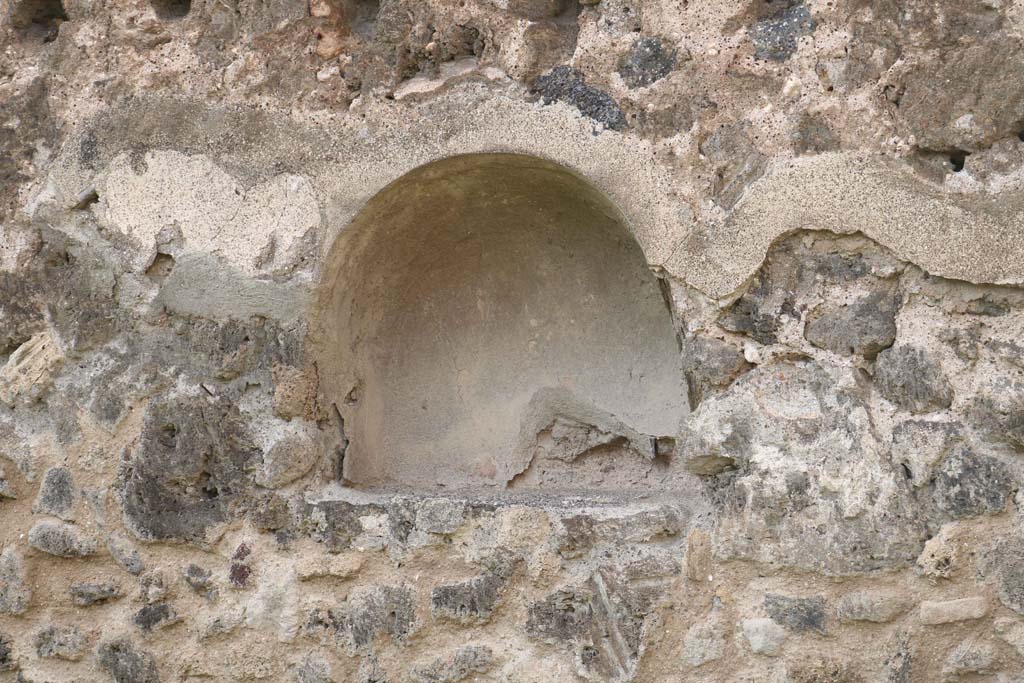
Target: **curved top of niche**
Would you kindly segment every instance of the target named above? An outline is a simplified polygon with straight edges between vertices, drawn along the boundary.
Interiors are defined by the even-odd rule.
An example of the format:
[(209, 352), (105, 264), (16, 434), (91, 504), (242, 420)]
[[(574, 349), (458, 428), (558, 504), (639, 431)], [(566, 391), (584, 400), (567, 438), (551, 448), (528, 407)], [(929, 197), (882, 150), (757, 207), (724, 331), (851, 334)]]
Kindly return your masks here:
[(447, 158), (416, 168), (378, 192), (340, 234), (326, 261), (313, 328), (322, 398), (344, 425), (344, 478), (352, 485), (369, 488), (612, 491), (647, 489), (667, 480), (675, 433), (688, 408), (677, 337), (664, 295), (623, 217), (607, 197), (569, 169), (535, 157), (512, 154), (473, 154)]

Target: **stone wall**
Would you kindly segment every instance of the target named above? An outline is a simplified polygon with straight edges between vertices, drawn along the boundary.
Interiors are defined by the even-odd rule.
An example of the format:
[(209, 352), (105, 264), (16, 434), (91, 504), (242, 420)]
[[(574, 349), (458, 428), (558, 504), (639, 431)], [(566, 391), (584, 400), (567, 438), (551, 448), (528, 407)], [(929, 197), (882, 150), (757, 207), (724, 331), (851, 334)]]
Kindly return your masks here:
[[(1024, 681), (1024, 192), (1024, 5), (1006, 0), (711, 0), (426, 0), (0, 0), (0, 681), (546, 682), (567, 681), (842, 683)], [(407, 445), (390, 453), (363, 437), (360, 388), (391, 354), (420, 349), (410, 393), (431, 419), (373, 423), (386, 442), (392, 426)], [(527, 358), (548, 329), (568, 339), (530, 411), (503, 413), (498, 447), (475, 399), (481, 388), (496, 406), (506, 387), (471, 362)], [(459, 173), (440, 179), (456, 201), (415, 202), (408, 178), (504, 153), (539, 171), (466, 185)], [(395, 315), (377, 339), (341, 304), (352, 289), (365, 312), (396, 310), (459, 324), (407, 326)], [(522, 285), (530, 295), (512, 299), (521, 326), (480, 336), (494, 299)], [(652, 386), (685, 388), (686, 406), (667, 406), (642, 404), (628, 392)], [(549, 259), (533, 237), (526, 261), (511, 259), (518, 224), (551, 234)], [(623, 263), (591, 258), (589, 225), (606, 225)], [(422, 286), (435, 264), (478, 279), (448, 290)], [(639, 429), (635, 406), (681, 416), (676, 429)], [(631, 298), (662, 314), (666, 338), (650, 338)], [(551, 263), (601, 265), (583, 290)], [(575, 367), (625, 381), (588, 389)], [(358, 466), (387, 456), (390, 475), (364, 478)], [(440, 294), (474, 290), (454, 317)], [(598, 321), (616, 334), (565, 332)], [(678, 354), (659, 365), (647, 355), (654, 347)], [(441, 436), (462, 429), (451, 453)], [(652, 295), (627, 297), (615, 282)]]

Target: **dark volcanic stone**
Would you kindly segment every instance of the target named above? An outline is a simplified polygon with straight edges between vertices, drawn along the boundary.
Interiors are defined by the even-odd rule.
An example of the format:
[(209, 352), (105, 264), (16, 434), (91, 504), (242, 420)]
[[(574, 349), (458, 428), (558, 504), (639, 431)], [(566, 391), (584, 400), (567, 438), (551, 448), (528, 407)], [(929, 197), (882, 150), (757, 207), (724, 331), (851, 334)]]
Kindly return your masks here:
[(796, 38), (812, 33), (817, 25), (805, 5), (797, 4), (772, 17), (761, 20), (751, 27), (750, 34), (754, 44), (756, 58), (777, 61), (785, 61), (796, 51)]
[(124, 514), (129, 528), (143, 540), (182, 540), (203, 545), (208, 528), (229, 520), (249, 503), (253, 488), (253, 471), (259, 460), (259, 450), (254, 444), (237, 409), (224, 403), (196, 397), (156, 402), (147, 408), (140, 444), (129, 459), (123, 484)]
[(823, 305), (820, 313), (808, 321), (805, 330), (805, 338), (813, 345), (844, 356), (859, 355), (872, 359), (882, 350), (893, 345), (896, 335), (896, 315), (898, 308), (895, 292), (890, 289), (867, 294), (847, 305)]
[(400, 639), (408, 635), (415, 625), (415, 608), (412, 594), (409, 589), (402, 587), (382, 586), (364, 594), (350, 603), (345, 620), (346, 628), (350, 635), (352, 642), (358, 647), (370, 644), (377, 635), (387, 634)]
[(1018, 133), (1024, 114), (1024, 45), (1014, 32), (986, 30), (981, 39), (936, 51), (930, 58), (919, 59), (902, 74), (895, 86), (896, 117), (906, 134), (913, 135), (919, 148), (947, 153), (958, 150), (977, 151), (989, 147), (999, 140)]
[[(384, 512), (384, 507), (377, 505), (359, 505), (341, 501), (323, 501), (305, 506), (301, 516), (301, 528), (316, 541), (324, 544), (330, 552), (338, 552), (350, 548), (352, 540), (363, 532), (363, 527), (360, 521), (360, 517), (372, 514), (380, 514)], [(395, 521), (392, 512), (405, 509), (403, 505), (389, 506), (388, 513), (392, 523), (392, 533), (397, 534)], [(413, 527), (413, 517), (406, 520), (409, 526), (404, 528), (406, 537)]]
[(487, 574), (462, 582), (439, 586), (432, 591), (432, 610), (435, 615), (446, 617), (461, 621), (473, 621), (484, 622), (489, 619), (499, 599), (501, 589), (505, 582), (503, 578), (493, 574)]
[(143, 631), (147, 633), (177, 621), (177, 616), (171, 605), (165, 602), (160, 602), (153, 604), (144, 606), (137, 612), (133, 618), (133, 623)]
[(585, 584), (557, 591), (529, 606), (525, 629), (528, 636), (571, 650), (586, 670), (588, 680), (616, 680), (622, 671), (633, 670), (638, 660), (644, 625), (669, 584), (661, 581), (645, 582), (641, 585), (632, 584), (616, 568), (603, 567), (593, 572)]
[(469, 680), (471, 675), (475, 673), (486, 673), (494, 663), (493, 651), (485, 646), (470, 645), (466, 647), (460, 648), (450, 655), (439, 658), (425, 667), (415, 669), (409, 673), (415, 683), (457, 683), (461, 681)]
[(676, 64), (676, 50), (666, 50), (659, 38), (649, 37), (644, 37), (636, 40), (628, 53), (623, 56), (619, 63), (619, 74), (630, 88), (636, 88), (648, 86), (668, 75)]
[(608, 128), (614, 130), (621, 130), (626, 127), (626, 117), (616, 101), (607, 93), (586, 84), (582, 75), (579, 71), (565, 65), (556, 67), (546, 74), (539, 76), (532, 85), (532, 91), (541, 94), (544, 104), (551, 104), (557, 101), (563, 101), (575, 107), (585, 116), (603, 124)]
[(77, 627), (60, 628), (54, 625), (50, 625), (37, 632), (34, 643), (36, 651), (39, 657), (44, 658), (54, 657), (69, 660), (76, 660), (80, 658), (86, 641)]
[(297, 670), (295, 679), (296, 683), (333, 683), (330, 666), (328, 662), (322, 658), (311, 655), (307, 655), (306, 659), (300, 664)]
[(1024, 549), (1018, 546), (1003, 548), (1001, 554), (1001, 562), (998, 569), (999, 593), (999, 600), (1003, 605), (1024, 616)]
[(752, 367), (746, 360), (741, 349), (730, 343), (705, 335), (697, 335), (683, 341), (682, 355), (686, 380), (688, 385), (691, 407), (696, 408), (710, 390), (726, 388), (738, 376)]
[(1002, 605), (1020, 615), (1024, 615), (1024, 541), (1018, 532), (1012, 531), (1007, 534), (988, 539), (988, 544), (979, 552), (971, 551), (977, 557), (975, 566), (978, 572), (978, 579), (994, 582), (998, 589), (999, 600)]
[(1014, 489), (1015, 483), (1009, 468), (994, 457), (979, 454), (965, 447), (947, 458), (938, 469), (934, 481), (933, 498), (937, 507), (957, 519), (1001, 512), (1004, 508)]
[(159, 683), (159, 676), (155, 660), (152, 655), (145, 651), (137, 650), (130, 639), (123, 637), (103, 644), (98, 648), (97, 655), (100, 667), (110, 675), (116, 683)]
[(26, 575), (23, 558), (14, 548), (8, 547), (0, 555), (0, 614), (21, 614), (26, 611), (31, 594), (31, 590), (26, 581)]
[(13, 655), (13, 644), (10, 638), (4, 634), (0, 634), (0, 672), (5, 671), (15, 671), (18, 667)]
[(74, 501), (74, 488), (73, 481), (70, 471), (64, 467), (55, 467), (47, 470), (44, 475), (38, 496), (33, 507), (33, 511), (53, 515), (66, 520), (69, 519)]
[(106, 546), (113, 559), (126, 571), (131, 574), (136, 576), (142, 573), (145, 569), (145, 565), (136, 547), (121, 533), (116, 532), (109, 535), (106, 540)]
[(252, 569), (248, 564), (239, 562), (233, 562), (229, 568), (229, 580), (234, 587), (241, 588), (246, 587), (250, 578), (252, 573)]
[(911, 346), (901, 346), (888, 349), (879, 354), (875, 367), (875, 383), (882, 395), (891, 402), (913, 413), (926, 413), (948, 408), (953, 402), (953, 388), (938, 362), (932, 359), (924, 349)]
[(82, 533), (77, 527), (66, 523), (45, 521), (36, 523), (28, 532), (28, 541), (33, 548), (52, 555), (67, 558), (81, 558), (95, 554), (99, 548), (95, 539)]
[(970, 406), (970, 414), (973, 424), (991, 441), (1008, 445), (1019, 453), (1024, 451), (1024, 383), (1013, 381), (1001, 381), (997, 387), (972, 399)]
[(530, 606), (526, 630), (532, 636), (557, 642), (562, 642), (577, 638), (588, 630), (594, 617), (589, 595), (568, 591), (559, 591), (550, 595), (543, 600)]
[[(19, 203), (17, 199), (20, 184), (30, 179), (30, 173), (36, 142), (42, 140), (49, 146), (57, 145), (59, 138), (53, 114), (50, 108), (48, 81), (44, 76), (40, 75), (26, 82), (13, 81), (11, 88), (0, 102), (0, 223), (7, 223), (6, 218), (13, 213)], [(6, 3), (5, 8), (13, 21), (18, 13), (14, 3)], [(21, 2), (21, 7), (37, 7), (43, 3)], [(2, 320), (4, 304), (0, 303), (0, 320)], [(0, 347), (4, 333), (0, 332)]]
[(806, 632), (810, 631), (825, 635), (825, 626), (826, 618), (824, 601), (821, 597), (797, 598), (773, 594), (766, 594), (764, 604), (765, 609), (769, 617), (777, 623), (794, 632)]
[(260, 499), (255, 505), (251, 515), (252, 522), (260, 531), (276, 531), (287, 528), (291, 521), (289, 506), (287, 500), (276, 494), (271, 494)]
[(103, 583), (88, 583), (72, 584), (69, 589), (71, 594), (73, 603), (79, 606), (89, 606), (119, 597), (121, 593), (119, 585), (113, 582), (107, 582)]
[(885, 664), (887, 676), (885, 680), (886, 683), (909, 683), (912, 669), (912, 661), (913, 659), (908, 640), (907, 635), (904, 633), (899, 636), (895, 651), (888, 657)]
[(184, 573), (184, 578), (186, 582), (193, 591), (198, 594), (208, 598), (213, 596), (216, 592), (212, 579), (212, 572), (199, 566), (191, 563), (186, 569)]
[(337, 608), (316, 610), (311, 614), (306, 626), (308, 632), (325, 632), (342, 639), (353, 649), (361, 649), (371, 645), (377, 637), (387, 635), (401, 641), (412, 632), (416, 625), (414, 596), (409, 589), (401, 586), (374, 586), (362, 590), (348, 598), (345, 604)]

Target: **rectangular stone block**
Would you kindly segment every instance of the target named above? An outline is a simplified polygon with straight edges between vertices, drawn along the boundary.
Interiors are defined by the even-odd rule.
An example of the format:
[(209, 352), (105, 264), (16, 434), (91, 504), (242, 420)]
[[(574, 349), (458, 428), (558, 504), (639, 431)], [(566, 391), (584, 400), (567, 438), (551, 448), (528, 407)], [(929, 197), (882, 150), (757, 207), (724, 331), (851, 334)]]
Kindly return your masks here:
[(947, 601), (926, 601), (921, 604), (920, 611), (921, 622), (928, 625), (937, 625), (981, 618), (987, 613), (988, 609), (987, 599), (978, 596)]

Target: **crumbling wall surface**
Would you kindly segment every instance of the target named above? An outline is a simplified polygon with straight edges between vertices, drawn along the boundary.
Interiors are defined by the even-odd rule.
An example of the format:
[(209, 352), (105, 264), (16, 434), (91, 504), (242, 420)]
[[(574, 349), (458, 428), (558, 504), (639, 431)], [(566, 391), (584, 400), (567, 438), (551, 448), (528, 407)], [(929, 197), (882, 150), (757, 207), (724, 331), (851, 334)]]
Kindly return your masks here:
[[(569, 681), (840, 683), (1024, 681), (1024, 170), (1024, 8), (1007, 0), (582, 0), (266, 0), (0, 0), (0, 681), (550, 682)], [(443, 397), (428, 415), (461, 415), (488, 373), (445, 373), (426, 350), (457, 347), (471, 369), (473, 338), (442, 325), (445, 344), (423, 338), (433, 304), (411, 264), (473, 263), (474, 242), (503, 272), (500, 286), (460, 299), (459, 322), (486, 318), (491, 293), (521, 286), (559, 315), (515, 314), (534, 329), (507, 334), (508, 358), (533, 352), (533, 336), (590, 323), (586, 310), (624, 311), (609, 327), (667, 330), (672, 338), (638, 339), (634, 348), (678, 352), (678, 375), (655, 379), (686, 394), (676, 429), (645, 430), (614, 401), (593, 402), (556, 369), (521, 424), (500, 427), (526, 442), (526, 461), (474, 472), (398, 471), (366, 488), (354, 474), (376, 455), (360, 438), (361, 367), (343, 361), (373, 342), (326, 304), (371, 281), (361, 308), (389, 321), (385, 348), (422, 353), (417, 400)], [(432, 162), (502, 152), (576, 179), (585, 190), (562, 206), (545, 186), (477, 184), (466, 201), (373, 211), (374, 198)], [(583, 294), (541, 267), (589, 257), (580, 214), (611, 224), (630, 268), (603, 268)], [(486, 236), (489, 204), (507, 227), (574, 225), (549, 243), (557, 258), (505, 263)], [(598, 290), (629, 280), (663, 318), (652, 328), (626, 325), (629, 295)], [(436, 434), (469, 425), (430, 424), (419, 444), (408, 422), (395, 428), (437, 463)], [(563, 353), (569, 367), (610, 364), (598, 342)], [(642, 387), (641, 368), (676, 368), (620, 353), (613, 366)], [(416, 248), (416, 212), (453, 247)], [(629, 392), (601, 389), (637, 411)], [(374, 254), (349, 272), (347, 256)], [(457, 208), (472, 205), (480, 231)], [(425, 323), (403, 327), (402, 310)]]

